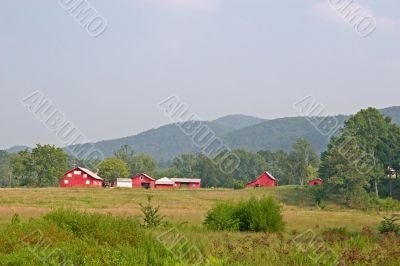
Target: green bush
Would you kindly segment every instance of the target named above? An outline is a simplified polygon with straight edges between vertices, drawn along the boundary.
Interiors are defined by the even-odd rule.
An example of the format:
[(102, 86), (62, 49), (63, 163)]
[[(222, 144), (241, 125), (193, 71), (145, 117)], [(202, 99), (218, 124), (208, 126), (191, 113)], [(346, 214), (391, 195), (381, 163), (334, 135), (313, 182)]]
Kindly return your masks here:
[(236, 190), (244, 189), (245, 187), (245, 183), (242, 181), (238, 180), (234, 180), (233, 184), (233, 188)]
[(281, 212), (280, 206), (276, 203), (272, 197), (264, 198), (258, 200), (253, 197), (248, 200), (237, 203), (217, 203), (208, 213), (204, 222), (204, 223), (209, 229), (216, 230), (239, 231), (253, 231), (257, 232), (261, 231), (270, 232), (276, 232), (284, 230), (284, 224)]
[(15, 215), (11, 223), (1, 231), (0, 244), (0, 265), (181, 265), (179, 259), (166, 249), (152, 234), (141, 227), (138, 219), (115, 217), (109, 215), (89, 213), (84, 213), (68, 209), (59, 209), (51, 212), (42, 218), (31, 220), (26, 223), (19, 222)]
[(378, 228), (379, 232), (383, 234), (386, 233), (394, 233), (399, 235), (400, 233), (400, 225), (396, 223), (399, 221), (400, 221), (400, 216), (398, 215), (393, 215), (390, 217), (384, 217), (383, 220), (379, 226)]
[(239, 225), (240, 221), (234, 217), (235, 207), (233, 204), (225, 203), (220, 203), (215, 205), (213, 209), (210, 212), (209, 211), (205, 220), (205, 225), (211, 229), (216, 230), (238, 231), (239, 229)]
[(379, 204), (379, 209), (385, 211), (395, 211), (400, 210), (400, 203), (398, 200), (388, 197), (390, 198), (381, 199), (380, 198), (378, 202)]

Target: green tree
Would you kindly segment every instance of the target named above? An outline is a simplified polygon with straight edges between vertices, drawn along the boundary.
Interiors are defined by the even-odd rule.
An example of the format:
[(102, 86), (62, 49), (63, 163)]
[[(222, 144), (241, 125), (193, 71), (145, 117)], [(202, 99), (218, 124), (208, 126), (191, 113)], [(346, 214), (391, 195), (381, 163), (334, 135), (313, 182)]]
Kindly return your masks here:
[(129, 174), (128, 168), (125, 162), (121, 160), (114, 157), (112, 157), (105, 159), (99, 166), (99, 175), (107, 181), (111, 181), (117, 178), (127, 178)]
[(172, 167), (174, 167), (179, 173), (182, 177), (188, 177), (192, 178), (195, 176), (194, 169), (199, 157), (197, 157), (193, 154), (182, 154), (182, 155), (173, 159), (172, 163)]
[(37, 174), (39, 186), (57, 186), (59, 183), (59, 181), (63, 176), (67, 170), (67, 165), (68, 155), (60, 148), (58, 148), (53, 145), (42, 145), (38, 144), (32, 151), (32, 155), (34, 162), (34, 168)]
[(143, 203), (139, 203), (139, 205), (143, 215), (143, 226), (146, 228), (154, 228), (160, 225), (162, 222), (164, 218), (159, 212), (159, 206), (155, 207), (153, 206), (151, 201), (152, 201), (153, 196), (149, 195), (147, 195), (147, 203), (145, 206)]
[(268, 171), (274, 175), (275, 177), (279, 179), (279, 183), (283, 185), (288, 184), (295, 184), (295, 180), (294, 180), (292, 172), (293, 170), (290, 162), (289, 161), (289, 154), (285, 151), (280, 150), (275, 152), (267, 150), (263, 150), (258, 152), (264, 159), (268, 167)]
[(319, 164), (319, 160), (318, 156), (308, 141), (304, 139), (298, 139), (293, 145), (293, 150), (290, 155), (289, 158), (290, 165), (292, 166), (292, 175), (296, 175), (300, 184), (300, 185), (304, 185), (305, 181), (307, 178), (307, 169), (309, 166), (318, 167)]
[(24, 150), (10, 156), (12, 171), (13, 175), (16, 179), (16, 185), (23, 186), (37, 186), (37, 174), (34, 168), (34, 160), (31, 153), (27, 150)]
[(195, 161), (195, 165), (193, 167), (193, 174), (192, 178), (198, 178), (202, 179), (202, 187), (218, 187), (223, 186), (228, 187), (232, 185), (224, 178), (224, 174), (220, 170), (217, 164), (214, 163), (211, 158), (208, 157), (203, 154), (198, 154)]
[(318, 168), (311, 165), (309, 165), (308, 167), (307, 165), (306, 172), (306, 177), (308, 181), (314, 180), (314, 179), (318, 178)]
[(11, 170), (10, 159), (9, 155), (6, 151), (0, 150), (0, 187), (10, 186)]
[(399, 158), (398, 153), (400, 142), (400, 131), (398, 126), (392, 123), (390, 118), (384, 117), (377, 109), (369, 108), (359, 112), (347, 121), (339, 136), (333, 138), (328, 146), (328, 150), (321, 155), (320, 176), (329, 181), (327, 185), (335, 187), (329, 191), (345, 197), (347, 205), (352, 201), (362, 202), (365, 198), (365, 194), (370, 191), (374, 191), (375, 195), (379, 197), (378, 185), (385, 176), (385, 168), (390, 167), (395, 168)]
[(145, 154), (139, 154), (134, 156), (131, 165), (130, 164), (131, 170), (133, 175), (141, 173), (147, 173), (151, 175), (155, 172), (157, 165), (156, 161), (150, 156)]
[(38, 186), (42, 187), (53, 186), (57, 186), (60, 180), (67, 170), (67, 165), (68, 155), (60, 148), (58, 148), (53, 145), (42, 145), (38, 144), (30, 153), (27, 149), (11, 157), (12, 170), (20, 185), (25, 186)]
[(133, 160), (135, 152), (134, 151), (129, 145), (123, 145), (118, 150), (114, 152), (114, 157), (121, 160), (125, 162), (129, 169), (129, 173), (133, 175), (131, 167), (133, 164)]

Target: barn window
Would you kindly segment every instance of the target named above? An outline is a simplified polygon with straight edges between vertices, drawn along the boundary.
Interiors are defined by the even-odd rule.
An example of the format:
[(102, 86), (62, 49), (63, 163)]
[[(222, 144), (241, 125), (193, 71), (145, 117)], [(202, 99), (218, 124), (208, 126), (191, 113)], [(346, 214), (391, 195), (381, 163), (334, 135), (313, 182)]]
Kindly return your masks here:
[(68, 180), (64, 180), (64, 183), (67, 184), (70, 182)]
[(87, 178), (87, 174), (83, 174), (83, 178)]
[(72, 174), (70, 173), (69, 172), (67, 176), (69, 177), (72, 177)]
[(90, 181), (88, 179), (86, 182), (86, 185), (89, 185), (90, 183)]
[(143, 180), (144, 177), (142, 176), (140, 176), (140, 180)]
[(74, 171), (74, 175), (81, 175), (81, 171)]

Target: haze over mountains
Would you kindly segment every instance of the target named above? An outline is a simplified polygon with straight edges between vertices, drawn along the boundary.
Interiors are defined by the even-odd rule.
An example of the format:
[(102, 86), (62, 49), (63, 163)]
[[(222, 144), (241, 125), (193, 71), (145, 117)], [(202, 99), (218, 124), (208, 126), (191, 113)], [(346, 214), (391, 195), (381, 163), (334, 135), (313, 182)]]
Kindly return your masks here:
[[(323, 135), (304, 117), (295, 117), (281, 118), (270, 120), (244, 115), (230, 115), (211, 121), (203, 121), (204, 125), (206, 125), (232, 149), (241, 148), (253, 151), (264, 150), (282, 150), (289, 151), (293, 143), (299, 138), (307, 139), (312, 145), (316, 151), (320, 153), (325, 150), (329, 141), (328, 137)], [(115, 150), (126, 144), (132, 147), (136, 153), (145, 153), (150, 155), (159, 161), (168, 161), (177, 156), (184, 153), (196, 153), (200, 151), (193, 143), (192, 136), (186, 136), (176, 124), (170, 124), (158, 128), (149, 130), (139, 134), (122, 138), (102, 141), (94, 143), (94, 148), (98, 149), (103, 152), (106, 157), (111, 156)], [(394, 122), (400, 124), (400, 106), (381, 109), (382, 114), (392, 117)], [(341, 115), (333, 116), (339, 123), (341, 127), (350, 116)], [(7, 150), (11, 153), (27, 148), (23, 146), (15, 146)]]

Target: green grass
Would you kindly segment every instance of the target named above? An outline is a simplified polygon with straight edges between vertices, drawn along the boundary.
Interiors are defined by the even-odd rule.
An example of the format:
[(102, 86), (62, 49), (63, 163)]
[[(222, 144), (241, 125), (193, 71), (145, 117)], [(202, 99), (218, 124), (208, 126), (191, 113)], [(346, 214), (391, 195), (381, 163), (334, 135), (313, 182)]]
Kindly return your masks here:
[[(257, 189), (235, 190), (222, 189), (190, 191), (186, 190), (170, 190), (90, 189), (67, 189), (55, 188), (33, 189), (0, 189), (0, 228), (2, 235), (0, 239), (0, 265), (41, 265), (40, 260), (30, 252), (36, 247), (34, 241), (24, 244), (27, 236), (38, 230), (43, 233), (44, 239), (51, 239), (51, 248), (61, 249), (74, 264), (91, 265), (146, 265), (150, 262), (154, 265), (191, 265), (193, 258), (187, 257), (179, 260), (174, 253), (185, 254), (182, 250), (198, 250), (204, 260), (214, 265), (313, 265), (313, 259), (322, 254), (328, 259), (330, 254), (335, 254), (349, 265), (395, 265), (400, 259), (400, 238), (394, 235), (382, 236), (377, 231), (378, 224), (387, 213), (367, 212), (346, 209), (331, 203), (323, 210), (316, 207), (305, 189), (290, 186), (269, 189)], [(281, 204), (286, 231), (279, 233), (219, 232), (206, 229), (202, 224), (206, 214), (217, 202), (237, 202), (248, 199), (253, 196), (257, 198), (272, 196)], [(153, 204), (159, 207), (168, 224), (152, 230), (139, 228), (140, 218), (139, 202), (145, 202), (148, 194), (154, 195)], [(181, 250), (174, 250), (171, 254), (168, 244), (156, 240), (168, 230), (176, 230), (181, 238), (187, 240)], [(303, 253), (304, 246), (310, 248), (311, 241), (305, 232), (311, 232), (315, 240), (322, 241), (322, 249), (312, 248)], [(57, 263), (57, 257), (53, 256), (50, 264)], [(12, 225), (11, 221), (15, 213), (19, 214)], [(51, 211), (61, 207), (68, 208), (63, 210)]]

